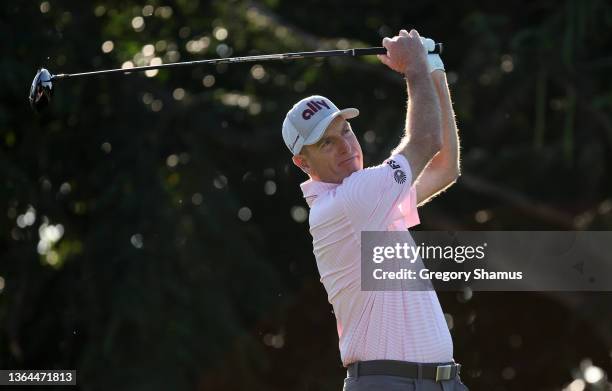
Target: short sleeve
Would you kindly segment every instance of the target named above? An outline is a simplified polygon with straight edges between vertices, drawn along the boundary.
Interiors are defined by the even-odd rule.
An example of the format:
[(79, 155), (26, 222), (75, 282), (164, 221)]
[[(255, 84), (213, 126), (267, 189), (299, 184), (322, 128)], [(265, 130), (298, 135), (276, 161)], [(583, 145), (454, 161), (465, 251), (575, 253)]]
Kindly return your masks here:
[(412, 173), (408, 162), (402, 154), (392, 155), (380, 165), (358, 171), (346, 178), (338, 189), (338, 193), (345, 207), (347, 215), (358, 230), (395, 230), (406, 229), (419, 223), (416, 201), (416, 190), (413, 184)]

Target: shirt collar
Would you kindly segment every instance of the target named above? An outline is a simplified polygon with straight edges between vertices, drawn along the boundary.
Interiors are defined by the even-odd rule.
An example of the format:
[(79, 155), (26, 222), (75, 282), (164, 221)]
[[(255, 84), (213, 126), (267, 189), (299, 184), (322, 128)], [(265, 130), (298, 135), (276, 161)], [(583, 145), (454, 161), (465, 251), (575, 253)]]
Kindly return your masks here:
[(310, 208), (318, 196), (322, 195), (336, 188), (340, 184), (317, 181), (310, 179), (300, 184), (301, 189), (304, 197)]

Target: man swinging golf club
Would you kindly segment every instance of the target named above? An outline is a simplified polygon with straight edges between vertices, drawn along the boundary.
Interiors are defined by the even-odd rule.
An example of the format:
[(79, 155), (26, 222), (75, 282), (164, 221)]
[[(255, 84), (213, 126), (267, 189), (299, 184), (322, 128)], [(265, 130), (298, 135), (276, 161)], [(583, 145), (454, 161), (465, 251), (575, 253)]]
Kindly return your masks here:
[(398, 36), (382, 39), (387, 53), (377, 57), (388, 67), (404, 75), (407, 82), (408, 102), (404, 137), (384, 164), (363, 169), (363, 155), (360, 145), (347, 120), (357, 116), (359, 111), (353, 108), (340, 110), (326, 97), (312, 96), (299, 101), (287, 114), (282, 127), (283, 139), (293, 155), (292, 161), (311, 178), (300, 185), (310, 209), (309, 222), (318, 269), (336, 317), (342, 363), (347, 369), (344, 391), (378, 390), (468, 390), (459, 379), (459, 364), (454, 363), (452, 340), (435, 291), (360, 291), (360, 231), (403, 231), (419, 223), (417, 208), (454, 183), (459, 176), (458, 135), (443, 65), (438, 54), (428, 54), (424, 46), (434, 46), (433, 40), (422, 39), (416, 31), (401, 30)]

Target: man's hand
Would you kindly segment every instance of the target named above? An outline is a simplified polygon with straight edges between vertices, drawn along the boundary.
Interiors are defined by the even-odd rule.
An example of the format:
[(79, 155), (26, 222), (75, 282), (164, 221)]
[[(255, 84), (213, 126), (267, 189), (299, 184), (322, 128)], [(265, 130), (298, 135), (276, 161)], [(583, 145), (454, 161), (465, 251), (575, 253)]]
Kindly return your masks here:
[(382, 44), (387, 50), (387, 55), (378, 55), (379, 60), (390, 68), (400, 73), (405, 75), (409, 78), (428, 71), (427, 52), (421, 41), (420, 37), (417, 31), (413, 29), (409, 33), (405, 30), (400, 30), (399, 35), (392, 38), (384, 37)]

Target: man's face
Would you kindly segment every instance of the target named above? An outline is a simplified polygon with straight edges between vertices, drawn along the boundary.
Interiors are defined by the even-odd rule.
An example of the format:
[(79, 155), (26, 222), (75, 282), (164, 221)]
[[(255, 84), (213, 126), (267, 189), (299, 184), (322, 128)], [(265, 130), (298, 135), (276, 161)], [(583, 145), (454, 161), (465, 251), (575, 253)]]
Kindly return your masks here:
[(354, 172), (363, 169), (363, 154), (359, 143), (348, 122), (339, 115), (330, 124), (321, 138), (316, 144), (304, 146), (299, 154), (293, 157), (294, 163), (308, 173), (312, 179), (330, 183), (340, 183)]

